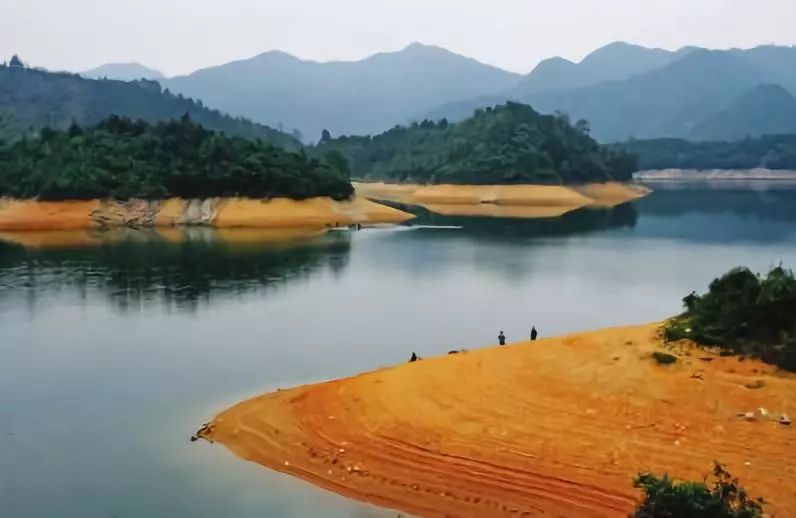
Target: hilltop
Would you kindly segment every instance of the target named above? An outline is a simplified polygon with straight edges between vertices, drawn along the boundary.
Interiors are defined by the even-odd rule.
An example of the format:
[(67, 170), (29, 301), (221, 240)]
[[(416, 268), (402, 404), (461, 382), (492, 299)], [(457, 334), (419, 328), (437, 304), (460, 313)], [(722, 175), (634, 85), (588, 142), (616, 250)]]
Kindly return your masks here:
[(94, 79), (111, 79), (125, 81), (131, 81), (140, 79), (159, 80), (165, 79), (165, 75), (159, 71), (145, 66), (139, 63), (132, 62), (130, 63), (108, 63), (80, 73), (81, 76)]
[(510, 102), (504, 105), (477, 111), (470, 118), (458, 123), (425, 121), (406, 127), (400, 126), (375, 137), (342, 137), (333, 139), (327, 131), (313, 152), (321, 156), (332, 156), (341, 153), (350, 163), (352, 175), (357, 178), (422, 183), (485, 184), (565, 184), (628, 180), (636, 167), (635, 158), (620, 151), (615, 152), (600, 145), (589, 136), (589, 124), (584, 120), (572, 125), (566, 116), (541, 115), (529, 106)]

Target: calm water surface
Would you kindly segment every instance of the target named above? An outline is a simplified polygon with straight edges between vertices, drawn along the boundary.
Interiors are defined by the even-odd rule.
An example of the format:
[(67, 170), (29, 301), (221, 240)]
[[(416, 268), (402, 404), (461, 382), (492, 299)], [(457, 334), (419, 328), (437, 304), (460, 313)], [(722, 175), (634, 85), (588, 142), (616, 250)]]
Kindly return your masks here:
[(211, 232), (195, 231), (179, 242), (144, 236), (95, 247), (66, 246), (38, 250), (0, 243), (0, 517), (214, 517), (395, 516), (388, 512), (357, 504), (237, 459), (221, 446), (187, 442), (190, 435), (214, 414), (238, 400), (276, 388), (332, 378), (405, 361), (414, 350), (421, 355), (442, 354), (452, 348), (475, 348), (493, 343), (502, 328), (510, 340), (525, 340), (533, 324), (545, 335), (662, 319), (679, 311), (682, 297), (731, 267), (742, 264), (761, 270), (780, 262), (796, 267), (796, 189), (724, 190), (700, 189), (664, 189), (635, 204), (610, 211), (579, 211), (558, 220), (531, 221), (440, 217), (422, 213), (415, 226), (339, 233), (293, 245), (220, 243)]

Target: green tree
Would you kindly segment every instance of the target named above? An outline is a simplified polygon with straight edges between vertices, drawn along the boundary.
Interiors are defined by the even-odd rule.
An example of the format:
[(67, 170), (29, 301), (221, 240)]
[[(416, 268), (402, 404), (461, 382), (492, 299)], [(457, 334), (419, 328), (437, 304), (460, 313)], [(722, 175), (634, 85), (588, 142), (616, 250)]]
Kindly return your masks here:
[(660, 477), (647, 473), (641, 474), (634, 480), (634, 486), (643, 490), (645, 497), (634, 513), (634, 518), (759, 518), (763, 516), (763, 500), (751, 498), (737, 480), (719, 464), (715, 463), (713, 473), (713, 479), (710, 485), (706, 482), (676, 482), (667, 475)]
[(685, 313), (669, 321), (665, 329), (665, 335), (668, 340), (690, 339), (700, 344), (725, 348), (731, 353), (752, 355), (790, 370), (796, 371), (796, 279), (791, 271), (778, 266), (762, 277), (754, 274), (748, 268), (736, 268), (712, 282), (707, 293), (700, 295), (693, 292), (684, 298)]
[(299, 199), (317, 196), (328, 196), (338, 199), (349, 198), (353, 194), (344, 157), (332, 156), (335, 165), (308, 156), (303, 152), (290, 152), (259, 140), (253, 141), (212, 132), (195, 123), (187, 113), (179, 119), (153, 125), (116, 116), (111, 117), (94, 127), (82, 129), (75, 122), (65, 131), (43, 128), (35, 138), (24, 138), (0, 148), (0, 195), (53, 200), (107, 197), (126, 198), (160, 198), (167, 197), (202, 198), (220, 196), (238, 196), (264, 198), (281, 196)]

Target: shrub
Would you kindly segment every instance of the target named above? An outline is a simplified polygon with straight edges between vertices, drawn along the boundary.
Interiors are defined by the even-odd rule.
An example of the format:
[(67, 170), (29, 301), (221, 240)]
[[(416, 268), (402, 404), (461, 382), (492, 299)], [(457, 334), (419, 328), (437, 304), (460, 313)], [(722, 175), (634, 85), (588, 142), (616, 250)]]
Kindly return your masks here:
[(783, 368), (796, 371), (796, 279), (791, 271), (778, 266), (762, 277), (754, 274), (746, 268), (736, 268), (711, 283), (708, 292), (703, 295), (691, 294), (684, 298), (686, 312), (668, 322), (664, 331), (666, 340), (690, 339), (702, 345), (718, 346), (731, 353), (754, 356)]
[(755, 518), (763, 516), (763, 499), (755, 499), (749, 496), (736, 478), (735, 478), (719, 464), (715, 463), (713, 471), (713, 481), (709, 487), (706, 479), (702, 482), (677, 482), (665, 475), (660, 477), (647, 473), (640, 474), (634, 481), (634, 487), (644, 490), (644, 498), (633, 514), (636, 518)]

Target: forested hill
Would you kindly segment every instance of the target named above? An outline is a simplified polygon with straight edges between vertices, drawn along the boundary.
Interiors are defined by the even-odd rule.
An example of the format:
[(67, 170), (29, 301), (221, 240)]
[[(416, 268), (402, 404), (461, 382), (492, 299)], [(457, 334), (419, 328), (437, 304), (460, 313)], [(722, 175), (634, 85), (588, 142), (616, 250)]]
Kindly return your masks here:
[(609, 146), (618, 151), (621, 150), (638, 156), (640, 170), (665, 169), (698, 169), (702, 170), (721, 169), (744, 169), (763, 168), (775, 170), (796, 170), (796, 134), (792, 135), (773, 135), (756, 138), (749, 138), (738, 141), (715, 141), (695, 142), (679, 139), (632, 140)]
[(92, 126), (112, 115), (116, 115), (153, 122), (177, 119), (187, 112), (193, 120), (209, 129), (223, 132), (229, 135), (253, 139), (258, 138), (279, 146), (295, 149), (300, 148), (300, 143), (292, 137), (276, 130), (241, 118), (234, 118), (203, 106), (200, 102), (164, 91), (158, 82), (145, 80), (129, 82), (110, 80), (85, 79), (77, 75), (65, 73), (54, 73), (18, 66), (0, 66), (0, 110), (11, 113), (11, 124), (17, 133), (46, 126), (58, 129), (66, 129), (73, 121), (82, 126)]
[(564, 115), (541, 115), (527, 105), (509, 102), (505, 105), (479, 110), (470, 118), (451, 125), (444, 119), (438, 122), (426, 120), (407, 127), (400, 126), (375, 137), (348, 136), (332, 139), (327, 131), (313, 152), (335, 161), (334, 153), (338, 152), (348, 159), (352, 175), (357, 178), (420, 183), (489, 184), (515, 184), (526, 183), (563, 184), (628, 180), (636, 169), (636, 158), (620, 150), (612, 150), (600, 145), (590, 137), (587, 121), (578, 121), (574, 126)]
[(304, 152), (291, 152), (262, 141), (222, 135), (205, 129), (185, 116), (178, 121), (161, 122), (154, 125), (115, 116), (87, 130), (74, 125), (67, 130), (42, 129), (36, 136), (20, 138), (10, 143), (0, 141), (0, 196), (49, 200), (107, 198), (137, 198), (156, 199), (172, 197), (191, 198), (234, 196), (259, 198), (286, 197), (297, 199), (321, 196), (343, 199), (351, 196), (353, 189), (345, 172), (313, 158), (308, 158)]

